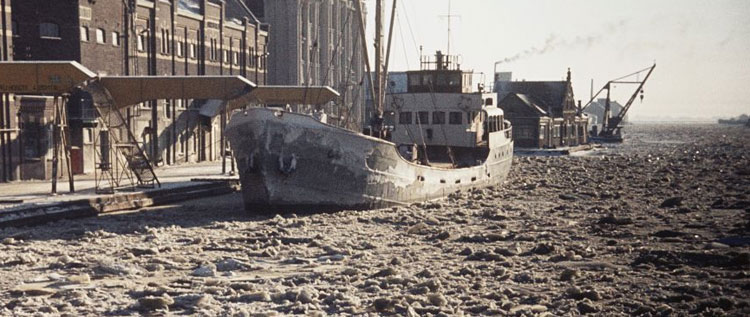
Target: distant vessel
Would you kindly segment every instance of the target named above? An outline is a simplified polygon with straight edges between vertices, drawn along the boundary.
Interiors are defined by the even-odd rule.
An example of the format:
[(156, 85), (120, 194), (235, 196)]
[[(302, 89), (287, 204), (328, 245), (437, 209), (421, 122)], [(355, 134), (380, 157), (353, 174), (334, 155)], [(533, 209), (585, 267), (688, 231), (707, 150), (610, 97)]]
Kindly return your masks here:
[(728, 119), (719, 119), (718, 122), (719, 124), (730, 125), (743, 125), (750, 126), (750, 116), (744, 114), (742, 115)]

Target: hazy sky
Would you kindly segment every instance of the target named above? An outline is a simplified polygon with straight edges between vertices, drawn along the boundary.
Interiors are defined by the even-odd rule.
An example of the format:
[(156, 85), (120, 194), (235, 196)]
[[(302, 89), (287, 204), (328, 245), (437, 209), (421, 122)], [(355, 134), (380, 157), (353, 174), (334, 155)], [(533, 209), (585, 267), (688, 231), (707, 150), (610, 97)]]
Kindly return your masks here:
[[(636, 102), (631, 110), (631, 118), (654, 116), (695, 117), (732, 116), (750, 112), (750, 0), (615, 0), (559, 0), (452, 0), (451, 14), (461, 16), (452, 19), (451, 53), (462, 55), (463, 68), (485, 73), (488, 85), (492, 78), (493, 66), (496, 61), (507, 61), (497, 66), (499, 71), (512, 71), (515, 80), (557, 80), (564, 79), (568, 66), (572, 71), (576, 99), (589, 100), (591, 79), (594, 79), (595, 93), (608, 80), (649, 66), (655, 61), (657, 66), (645, 89), (644, 103)], [(439, 16), (448, 14), (448, 0), (399, 0), (396, 25), (391, 56), (391, 71), (418, 69), (418, 46), (423, 45), (425, 54), (433, 54), (436, 49), (447, 51), (447, 19)], [(624, 86), (613, 89), (614, 98), (624, 103), (635, 87)], [(373, 33), (374, 0), (366, 0), (368, 4), (368, 33)], [(388, 13), (392, 0), (385, 0)]]

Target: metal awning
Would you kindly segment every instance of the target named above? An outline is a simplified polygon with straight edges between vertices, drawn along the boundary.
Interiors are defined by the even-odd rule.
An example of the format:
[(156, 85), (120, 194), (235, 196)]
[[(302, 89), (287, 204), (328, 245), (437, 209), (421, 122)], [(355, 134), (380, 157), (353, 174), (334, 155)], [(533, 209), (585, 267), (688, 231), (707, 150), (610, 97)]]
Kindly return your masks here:
[(246, 95), (254, 89), (256, 85), (243, 77), (237, 76), (140, 76), (136, 77), (130, 76), (106, 76), (99, 79), (102, 85), (109, 93), (116, 108), (122, 108), (150, 100), (163, 99), (211, 99), (230, 100)]
[(44, 61), (40, 62), (22, 61), (15, 61), (11, 62), (0, 62), (0, 93), (28, 94), (47, 95), (58, 95), (69, 93), (75, 88), (96, 77), (96, 74), (87, 69), (80, 64), (74, 61)]
[[(341, 95), (328, 86), (258, 86), (241, 76), (98, 76), (75, 61), (38, 61), (14, 62), (0, 62), (0, 93), (55, 95), (70, 93), (77, 87), (88, 90), (100, 104), (111, 102), (115, 110), (135, 105), (144, 101), (162, 99), (192, 99), (229, 101), (225, 105), (231, 110), (253, 104), (297, 104), (320, 105), (334, 100)], [(219, 109), (206, 108), (205, 113), (215, 115)]]

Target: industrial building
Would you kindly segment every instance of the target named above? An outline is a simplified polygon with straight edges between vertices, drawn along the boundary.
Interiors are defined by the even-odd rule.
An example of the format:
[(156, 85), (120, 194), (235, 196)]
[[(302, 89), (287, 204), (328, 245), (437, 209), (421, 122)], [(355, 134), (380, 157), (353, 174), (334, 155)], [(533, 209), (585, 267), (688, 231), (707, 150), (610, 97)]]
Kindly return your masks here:
[(498, 106), (504, 110), (505, 118), (513, 124), (513, 137), (516, 147), (527, 148), (553, 148), (567, 146), (575, 146), (588, 143), (588, 119), (578, 114), (578, 109), (574, 97), (571, 80), (571, 74), (569, 70), (565, 81), (510, 81), (510, 76), (506, 74), (499, 77), (507, 80), (498, 80), (494, 85), (494, 90), (498, 95)]
[[(61, 1), (31, 0), (18, 1), (2, 0), (3, 15), (2, 54), (4, 60), (73, 60), (101, 75), (143, 76), (150, 75), (240, 75), (258, 84), (265, 84), (267, 78), (269, 26), (261, 22), (242, 0), (87, 0)], [(126, 124), (111, 130), (122, 143), (137, 145), (147, 153), (153, 164), (173, 164), (217, 160), (225, 156), (226, 145), (222, 129), (228, 117), (212, 101), (177, 99), (146, 102), (121, 112)], [(2, 164), (0, 181), (50, 178), (53, 99), (47, 96), (3, 96), (2, 139)], [(67, 111), (71, 169), (77, 174), (95, 172), (95, 142), (103, 125), (88, 95), (82, 91), (68, 97)], [(59, 168), (60, 176), (66, 174)]]
[[(583, 110), (583, 113), (587, 114), (589, 118), (589, 123), (590, 127), (598, 126), (597, 131), (601, 131), (601, 126), (604, 120), (606, 103), (606, 98), (600, 98), (596, 100), (591, 102), (588, 107)], [(610, 102), (610, 106), (611, 116), (618, 116), (624, 107), (619, 102), (612, 100)], [(627, 115), (624, 116), (623, 123), (627, 122)]]

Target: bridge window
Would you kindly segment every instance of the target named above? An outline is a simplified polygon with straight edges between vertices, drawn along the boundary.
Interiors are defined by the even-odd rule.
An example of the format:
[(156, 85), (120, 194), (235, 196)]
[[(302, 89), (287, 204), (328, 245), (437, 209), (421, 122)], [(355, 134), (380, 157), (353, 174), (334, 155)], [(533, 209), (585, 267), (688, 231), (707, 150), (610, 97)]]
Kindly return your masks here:
[(59, 25), (54, 23), (45, 22), (40, 24), (39, 30), (40, 34), (40, 37), (45, 38), (60, 38), (59, 29)]
[(421, 85), (421, 79), (419, 75), (409, 75), (408, 79), (409, 81), (409, 85), (412, 86), (417, 86)]
[(399, 115), (399, 124), (412, 124), (412, 112), (400, 112)]
[(453, 125), (458, 125), (462, 123), (462, 112), (450, 112), (449, 115), (449, 123)]
[(479, 112), (475, 111), (469, 111), (467, 117), (467, 124), (470, 124), (480, 121), (478, 115), (479, 117)]
[(445, 112), (441, 111), (437, 111), (433, 112), (433, 124), (445, 124)]
[(446, 78), (446, 74), (437, 74), (436, 78), (436, 82), (437, 86), (446, 86), (448, 83), (448, 79)]
[(431, 74), (424, 74), (422, 78), (422, 85), (428, 86), (432, 86), (433, 84), (433, 78)]
[(418, 114), (417, 120), (419, 124), (429, 124), (429, 113), (425, 111), (419, 111)]

